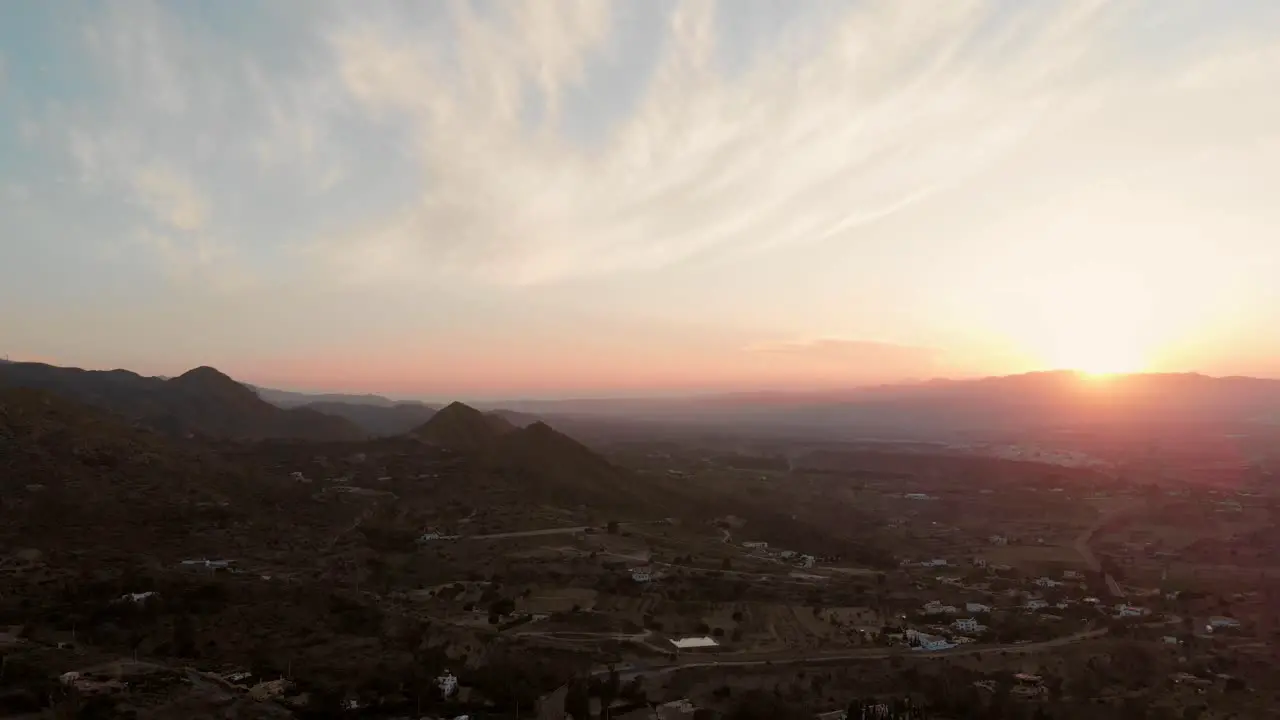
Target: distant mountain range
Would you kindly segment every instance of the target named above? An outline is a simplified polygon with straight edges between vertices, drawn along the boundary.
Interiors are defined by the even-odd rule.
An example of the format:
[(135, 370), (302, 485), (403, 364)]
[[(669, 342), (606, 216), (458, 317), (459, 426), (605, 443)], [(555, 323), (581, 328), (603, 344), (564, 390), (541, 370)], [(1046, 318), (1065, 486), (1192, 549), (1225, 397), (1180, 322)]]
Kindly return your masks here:
[[(424, 433), (423, 439), (449, 444), (482, 438), (481, 427), (517, 429), (542, 423), (592, 442), (672, 431), (721, 432), (817, 439), (945, 439), (1010, 432), (1109, 427), (1210, 427), (1230, 432), (1232, 428), (1280, 427), (1280, 381), (1243, 377), (1216, 378), (1197, 374), (1142, 374), (1093, 377), (1071, 372), (1048, 372), (970, 380), (944, 380), (833, 391), (740, 393), (678, 398), (511, 401), (477, 410), (457, 403), (442, 410), (420, 402), (392, 400), (378, 395), (296, 393), (244, 385), (211, 368), (198, 368), (174, 379), (148, 378), (124, 370), (88, 371), (39, 363), (0, 363), (0, 384), (43, 389), (118, 413), (135, 421), (164, 431), (244, 439), (339, 439)], [(460, 437), (433, 436), (442, 426)], [(445, 412), (448, 422), (433, 426), (430, 421)]]
[(1280, 424), (1280, 380), (1239, 377), (1216, 378), (1197, 374), (1141, 374), (1095, 377), (1073, 372), (1045, 372), (970, 380), (935, 380), (914, 384), (878, 386), (835, 391), (739, 393), (678, 398), (507, 402), (507, 408), (557, 418), (642, 421), (717, 429), (828, 438), (875, 435), (906, 438), (944, 437), (960, 433), (1001, 431), (1020, 428), (1059, 428), (1145, 424), (1153, 426), (1212, 425), (1225, 427)]

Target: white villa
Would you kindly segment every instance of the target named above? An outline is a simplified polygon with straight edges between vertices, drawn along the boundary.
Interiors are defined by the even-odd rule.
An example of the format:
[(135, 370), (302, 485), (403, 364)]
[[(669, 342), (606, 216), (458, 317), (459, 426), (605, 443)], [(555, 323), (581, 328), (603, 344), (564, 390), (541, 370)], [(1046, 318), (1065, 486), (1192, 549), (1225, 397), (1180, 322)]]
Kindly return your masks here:
[(952, 629), (958, 632), (973, 633), (979, 633), (985, 631), (986, 627), (973, 618), (956, 619), (951, 625)]
[(444, 675), (437, 677), (436, 682), (441, 692), (442, 696), (446, 698), (450, 697), (457, 691), (458, 681), (456, 677), (450, 672), (446, 670)]

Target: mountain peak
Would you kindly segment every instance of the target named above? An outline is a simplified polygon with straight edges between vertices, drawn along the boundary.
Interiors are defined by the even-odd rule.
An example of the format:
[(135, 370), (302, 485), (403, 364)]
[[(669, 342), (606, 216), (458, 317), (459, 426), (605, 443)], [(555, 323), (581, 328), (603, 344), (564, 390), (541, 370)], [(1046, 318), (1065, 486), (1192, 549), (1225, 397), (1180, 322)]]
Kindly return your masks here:
[(455, 401), (440, 410), (425, 423), (413, 430), (411, 434), (430, 443), (459, 452), (480, 452), (491, 448), (501, 436), (513, 431), (514, 427), (500, 416), (488, 415), (464, 403)]
[(190, 370), (177, 377), (169, 381), (171, 382), (192, 383), (200, 383), (204, 384), (217, 383), (229, 383), (241, 385), (229, 376), (214, 368), (209, 366), (201, 366)]

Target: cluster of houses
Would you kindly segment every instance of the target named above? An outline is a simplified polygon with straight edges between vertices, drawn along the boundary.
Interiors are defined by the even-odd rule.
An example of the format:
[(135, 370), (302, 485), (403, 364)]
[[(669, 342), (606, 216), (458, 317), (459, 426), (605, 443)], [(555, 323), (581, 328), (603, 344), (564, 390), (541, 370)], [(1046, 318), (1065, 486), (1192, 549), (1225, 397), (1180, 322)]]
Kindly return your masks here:
[(770, 549), (768, 543), (764, 541), (747, 541), (742, 543), (742, 547), (751, 551), (755, 554), (791, 563), (798, 567), (807, 569), (814, 567), (816, 560), (815, 556), (790, 550), (775, 551)]

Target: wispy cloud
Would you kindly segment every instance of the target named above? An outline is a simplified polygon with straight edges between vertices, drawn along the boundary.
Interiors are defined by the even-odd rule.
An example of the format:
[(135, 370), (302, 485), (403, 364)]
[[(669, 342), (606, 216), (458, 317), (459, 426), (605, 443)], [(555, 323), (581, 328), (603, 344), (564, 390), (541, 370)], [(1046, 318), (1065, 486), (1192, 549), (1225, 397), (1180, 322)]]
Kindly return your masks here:
[(632, 113), (610, 132), (602, 148), (577, 146), (547, 125), (521, 121), (532, 101), (557, 108), (566, 83), (578, 82), (605, 35), (604, 4), (505, 4), (490, 18), (460, 9), (452, 19), (458, 46), (453, 53), (417, 40), (410, 26), (338, 27), (332, 36), (345, 84), (369, 112), (407, 124), (426, 185), (421, 197), (397, 214), (330, 242), (331, 261), (369, 279), (444, 267), (501, 282), (528, 283), (614, 270), (659, 267), (703, 253), (735, 253), (822, 240), (894, 213), (996, 161), (1048, 112), (1067, 113), (1097, 89), (1107, 30), (1117, 18), (1112, 6), (1099, 2), (1037, 3), (1010, 17), (999, 16), (999, 4), (973, 1), (937, 4), (878, 1), (855, 4), (821, 24), (801, 24), (739, 72), (731, 72), (717, 61), (716, 7), (710, 2), (681, 3), (668, 20), (660, 59)]
[(139, 201), (149, 209), (156, 219), (182, 231), (199, 231), (205, 229), (209, 211), (207, 200), (188, 178), (180, 175), (171, 168), (158, 164), (141, 168), (134, 174), (133, 183)]
[(760, 343), (745, 348), (748, 353), (777, 356), (783, 362), (842, 371), (853, 377), (892, 377), (903, 378), (924, 376), (937, 371), (941, 366), (942, 353), (939, 349), (868, 340), (836, 338), (813, 338), (813, 339)]

